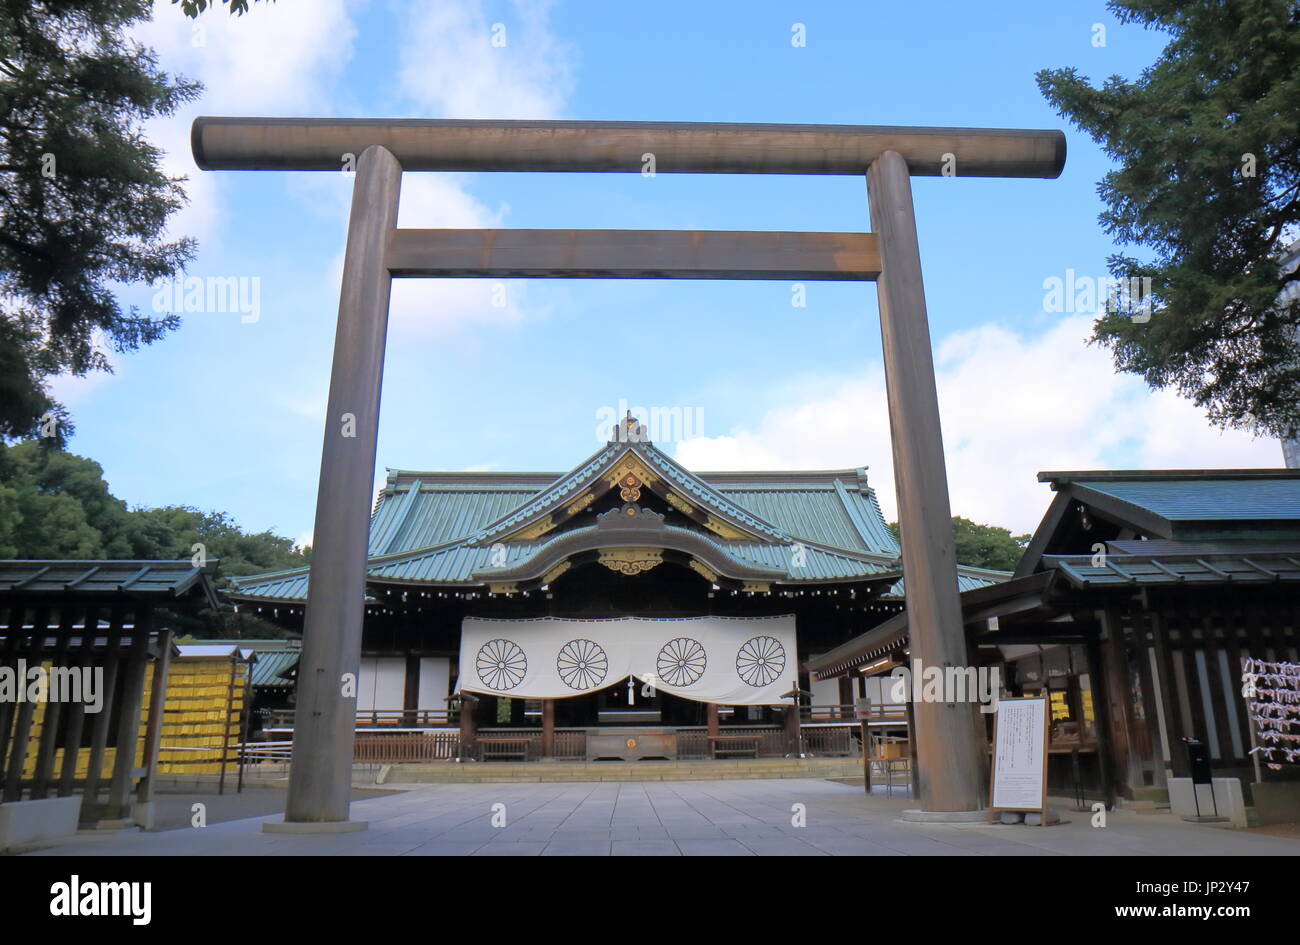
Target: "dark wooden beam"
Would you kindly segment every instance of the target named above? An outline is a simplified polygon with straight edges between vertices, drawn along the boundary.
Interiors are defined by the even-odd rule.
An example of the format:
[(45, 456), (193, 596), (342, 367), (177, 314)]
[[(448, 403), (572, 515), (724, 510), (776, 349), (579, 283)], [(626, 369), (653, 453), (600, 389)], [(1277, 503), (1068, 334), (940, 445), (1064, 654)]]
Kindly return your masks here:
[(206, 170), (343, 170), (348, 154), (356, 158), (372, 145), (382, 146), (410, 171), (519, 171), (657, 173), (862, 174), (884, 151), (896, 151), (907, 161), (911, 175), (973, 177), (1058, 177), (1065, 163), (1066, 139), (1060, 130), (840, 125), (583, 121), (199, 117), (192, 124), (191, 144), (196, 165)]
[(385, 262), (394, 277), (747, 279), (872, 281), (880, 274), (880, 258), (875, 234), (865, 233), (560, 229), (398, 229), (390, 233)]
[[(121, 648), (125, 618), (124, 608), (119, 606), (112, 609), (104, 654), (104, 673), (101, 685), (103, 693), (101, 710), (94, 718), (88, 766), (83, 788), (81, 822), (85, 824), (97, 822), (100, 818), (99, 799), (106, 750), (114, 707), (120, 698)], [(97, 629), (88, 624), (87, 629), (92, 633), (91, 640), (95, 637)]]

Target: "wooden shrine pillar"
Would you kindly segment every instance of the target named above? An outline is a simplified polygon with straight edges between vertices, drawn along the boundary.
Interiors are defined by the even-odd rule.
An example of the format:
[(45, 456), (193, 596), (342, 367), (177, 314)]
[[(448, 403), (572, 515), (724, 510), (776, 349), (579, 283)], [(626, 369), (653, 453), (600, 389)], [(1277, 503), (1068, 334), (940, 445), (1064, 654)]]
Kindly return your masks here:
[[(5, 803), (21, 800), (22, 795), (22, 778), (30, 743), (29, 739), (36, 703), (27, 698), (28, 679), (19, 678), (15, 680), (17, 686), (24, 690), (24, 698), (18, 705), (5, 771), (2, 799)], [(31, 631), (24, 648), (19, 651), (28, 669), (41, 664), (41, 653), (45, 640), (50, 612), (48, 607), (37, 607), (33, 614)], [(21, 631), (23, 623), (20, 619), (18, 626)]]
[(1117, 780), (1115, 763), (1114, 730), (1107, 690), (1104, 680), (1100, 641), (1097, 634), (1089, 634), (1086, 645), (1089, 688), (1098, 740), (1098, 759), (1099, 775), (1107, 809), (1114, 809), (1117, 793)]
[(1152, 672), (1152, 644), (1148, 642), (1148, 632), (1141, 612), (1130, 609), (1129, 614), (1135, 635), (1135, 655), (1142, 692), (1144, 713), (1151, 753), (1153, 787), (1166, 788), (1167, 782), (1165, 748), (1160, 719), (1163, 714), (1155, 678)]
[(555, 698), (542, 699), (542, 729), (541, 752), (543, 758), (553, 758), (555, 753)]
[[(16, 671), (21, 646), (23, 642), (24, 608), (18, 604), (5, 607), (5, 617), (6, 635), (0, 642), (0, 666)], [(0, 700), (0, 791), (4, 782), (8, 750), (17, 702), (6, 700)]]
[[(872, 227), (880, 239), (881, 267), (877, 288), (906, 592), (906, 608), (913, 657), (927, 667), (964, 667), (970, 664), (959, 599), (954, 541), (935, 378), (908, 162), (896, 151), (885, 151), (869, 165), (867, 181)], [(989, 758), (982, 738), (977, 738), (976, 702), (917, 702), (914, 707), (914, 761), (926, 770), (919, 797), (922, 810), (938, 812), (972, 812), (985, 807)]]
[[(65, 746), (57, 792), (58, 797), (69, 797), (74, 793), (78, 763), (85, 728), (86, 706), (83, 699), (70, 704), (66, 733), (63, 740)], [(86, 607), (80, 611), (82, 626), (80, 646), (80, 668), (83, 674), (94, 671), (96, 664), (95, 643), (99, 612), (98, 607)]]
[(106, 819), (120, 820), (129, 816), (132, 772), (135, 768), (135, 758), (139, 740), (144, 681), (147, 668), (149, 639), (152, 621), (149, 607), (136, 610), (133, 621), (132, 644), (120, 684), (120, 710), (117, 722), (115, 759), (109, 786)]
[(159, 630), (157, 641), (158, 655), (154, 661), (142, 764), (144, 775), (138, 786), (133, 814), (134, 820), (142, 829), (151, 830), (154, 824), (153, 798), (162, 733), (165, 721), (166, 692), (170, 674), (172, 642), (172, 632), (169, 627)]
[(1169, 757), (1169, 769), (1172, 777), (1191, 777), (1191, 772), (1186, 747), (1183, 741), (1186, 733), (1178, 695), (1178, 681), (1174, 671), (1168, 636), (1168, 629), (1163, 613), (1155, 609), (1155, 605), (1148, 601), (1147, 608), (1156, 660), (1157, 681), (1168, 743)]
[[(43, 799), (47, 796), (51, 783), (64, 699), (47, 701), (41, 723), (41, 730), (37, 760), (29, 795), (30, 800)], [(60, 668), (75, 662), (69, 655), (75, 611), (63, 605), (60, 609), (59, 625), (51, 665), (55, 668)]]
[[(354, 181), (322, 451), (310, 582), (298, 676), (293, 748), (285, 823), (347, 823), (349, 816), (368, 544), (384, 356), (392, 280), (384, 258), (389, 235), (396, 227), (402, 168), (396, 158), (382, 146), (372, 144), (360, 154)], [(274, 832), (280, 825), (273, 822), (263, 826)]]
[(1128, 653), (1122, 624), (1116, 620), (1113, 610), (1107, 609), (1100, 614), (1106, 638), (1097, 644), (1103, 693), (1108, 712), (1110, 739), (1111, 772), (1114, 790), (1117, 795), (1132, 800), (1138, 787), (1143, 786), (1141, 760), (1138, 756), (1134, 711), (1136, 707), (1132, 703), (1133, 688), (1129, 676)]
[(480, 700), (478, 696), (463, 691), (458, 694), (460, 702), (458, 721), (459, 725), (459, 739), (460, 747), (458, 755), (461, 760), (473, 760), (476, 734), (475, 711)]
[(801, 736), (801, 728), (800, 688), (797, 677), (792, 687), (791, 704), (787, 709), (786, 720), (786, 737), (788, 754), (796, 759), (802, 755)]
[[(104, 757), (106, 751), (110, 722), (118, 698), (124, 614), (121, 606), (112, 608), (107, 636), (102, 687), (103, 691), (101, 711), (94, 716), (90, 751), (83, 791), (81, 818), (82, 824), (93, 824), (100, 818), (99, 795)], [(93, 642), (98, 630), (91, 624), (94, 613), (87, 613), (87, 630)]]
[(720, 734), (720, 724), (718, 706), (716, 703), (710, 702), (706, 704), (707, 711), (706, 715), (707, 735), (712, 737)]
[(403, 692), (403, 710), (402, 725), (410, 727), (421, 723), (418, 717), (420, 684), (421, 664), (419, 655), (408, 651), (405, 657), (405, 670)]

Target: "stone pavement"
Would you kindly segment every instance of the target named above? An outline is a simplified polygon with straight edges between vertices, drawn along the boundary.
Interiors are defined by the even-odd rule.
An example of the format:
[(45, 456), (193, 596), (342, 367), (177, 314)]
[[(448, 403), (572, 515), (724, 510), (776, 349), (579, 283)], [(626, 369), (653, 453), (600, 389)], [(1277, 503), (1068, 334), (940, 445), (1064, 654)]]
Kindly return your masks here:
[[(282, 819), (270, 816), (156, 833), (81, 835), (30, 855), (776, 855), (1121, 855), (1300, 855), (1300, 841), (1190, 824), (1166, 814), (1109, 813), (1105, 829), (1092, 828), (1090, 813), (1063, 812), (1069, 823), (1051, 827), (909, 824), (897, 819), (914, 802), (902, 797), (865, 796), (860, 787), (828, 781), (783, 779), (673, 782), (446, 784), (414, 786), (402, 793), (352, 803), (353, 817), (371, 823), (367, 831), (334, 835), (291, 836), (261, 833), (261, 821)], [(803, 805), (807, 826), (793, 826), (794, 805)], [(505, 817), (505, 826), (492, 826), (494, 804)]]

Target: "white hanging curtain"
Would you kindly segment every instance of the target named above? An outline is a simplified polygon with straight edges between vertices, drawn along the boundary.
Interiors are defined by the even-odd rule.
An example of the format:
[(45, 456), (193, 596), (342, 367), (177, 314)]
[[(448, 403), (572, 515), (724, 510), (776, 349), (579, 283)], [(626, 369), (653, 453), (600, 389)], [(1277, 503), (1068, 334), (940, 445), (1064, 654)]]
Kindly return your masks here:
[(634, 676), (659, 690), (688, 699), (730, 705), (788, 705), (781, 695), (795, 687), (798, 671), (794, 615), (765, 618), (704, 617), (680, 619), (623, 618), (602, 620), (543, 619), (519, 620), (463, 619), (460, 655), (460, 688), (465, 691), (530, 699), (562, 698), (598, 691)]

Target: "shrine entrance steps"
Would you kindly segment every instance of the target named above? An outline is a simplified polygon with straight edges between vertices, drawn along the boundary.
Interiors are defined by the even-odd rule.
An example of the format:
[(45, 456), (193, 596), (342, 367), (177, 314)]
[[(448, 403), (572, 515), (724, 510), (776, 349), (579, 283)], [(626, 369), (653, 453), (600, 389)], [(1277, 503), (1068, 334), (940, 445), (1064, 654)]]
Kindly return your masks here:
[(472, 782), (564, 782), (716, 780), (729, 779), (862, 778), (863, 768), (860, 758), (773, 758), (757, 760), (596, 762), (441, 762), (384, 765), (376, 778), (379, 784)]

